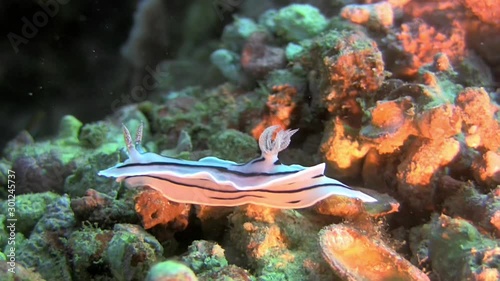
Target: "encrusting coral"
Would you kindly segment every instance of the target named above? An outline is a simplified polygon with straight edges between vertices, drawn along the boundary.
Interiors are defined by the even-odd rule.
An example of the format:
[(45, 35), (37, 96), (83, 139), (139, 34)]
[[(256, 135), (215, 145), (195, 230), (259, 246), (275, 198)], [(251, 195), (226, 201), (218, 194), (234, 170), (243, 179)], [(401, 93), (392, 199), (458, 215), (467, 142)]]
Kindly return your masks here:
[(488, 93), (482, 88), (468, 88), (457, 95), (457, 104), (461, 109), (461, 115), (465, 125), (465, 131), (466, 143), (470, 146), (474, 148), (482, 147), (487, 150), (496, 151), (500, 148), (500, 123), (494, 118), (495, 112), (499, 110), (498, 106), (492, 103)]
[(341, 16), (346, 19), (354, 23), (364, 25), (371, 29), (378, 31), (379, 30), (388, 30), (393, 24), (394, 18), (392, 5), (389, 2), (383, 1), (382, 2), (371, 4), (358, 5), (354, 4), (346, 5), (341, 11)]
[(414, 19), (414, 21), (402, 24), (400, 31), (391, 35), (387, 38), (390, 52), (389, 54), (391, 63), (388, 67), (393, 72), (395, 76), (414, 76), (423, 65), (431, 63), (435, 54), (435, 50), (439, 50), (447, 55), (453, 62), (457, 62), (462, 59), (465, 53), (465, 33), (459, 23), (455, 22), (451, 27), (447, 34), (440, 32), (433, 27), (423, 22)]
[(145, 279), (147, 281), (197, 281), (199, 280), (191, 269), (187, 266), (179, 262), (173, 261), (165, 261), (156, 264), (152, 266), (147, 275)]

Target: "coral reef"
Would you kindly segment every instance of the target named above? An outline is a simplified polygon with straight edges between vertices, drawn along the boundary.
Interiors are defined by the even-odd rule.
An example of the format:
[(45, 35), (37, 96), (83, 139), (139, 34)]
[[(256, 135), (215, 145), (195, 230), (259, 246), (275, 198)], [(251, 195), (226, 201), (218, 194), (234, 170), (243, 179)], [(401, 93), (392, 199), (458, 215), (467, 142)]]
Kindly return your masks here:
[(473, 163), (474, 175), (475, 180), (480, 183), (487, 187), (491, 187), (493, 188), (500, 184), (500, 154), (492, 151), (487, 151), (483, 156)]
[(301, 99), (295, 87), (288, 85), (284, 85), (282, 86), (276, 86), (272, 87), (272, 93), (270, 94), (266, 103), (266, 110), (267, 108), (266, 116), (252, 131), (252, 135), (256, 138), (268, 127), (274, 125), (278, 125), (283, 128), (289, 127), (292, 122), (293, 112), (298, 109), (297, 101)]
[(343, 124), (341, 120), (338, 118), (333, 121), (330, 121), (325, 128), (326, 133), (323, 137), (323, 140), (320, 148), (327, 163), (337, 172), (345, 177), (353, 176), (359, 174), (361, 167), (363, 158), (369, 150), (369, 147), (362, 144), (355, 139), (350, 137), (349, 127)]
[[(0, 279), (11, 280), (292, 280), (500, 280), (500, 152), (499, 37), (498, 4), (494, 1), (423, 1), (397, 0), (381, 1), (313, 0), (298, 4), (291, 1), (197, 1), (185, 2), (147, 0), (120, 5), (132, 19), (132, 7), (137, 6), (131, 29), (119, 40), (104, 69), (124, 69), (112, 77), (95, 71), (107, 81), (98, 90), (99, 98), (87, 96), (84, 103), (69, 106), (67, 111), (92, 103), (59, 119), (59, 130), (46, 138), (37, 133), (37, 117), (6, 144), (0, 157), (0, 197)], [(329, 197), (308, 208), (293, 210), (247, 205), (236, 207), (184, 204), (167, 200), (162, 194), (143, 185), (135, 190), (96, 173), (126, 160), (121, 125), (134, 129), (143, 124), (143, 149), (165, 156), (195, 161), (210, 155), (242, 164), (259, 156), (258, 140), (265, 128), (276, 125), (284, 129), (298, 129), (287, 150), (279, 154), (282, 164), (312, 166), (325, 161), (325, 173), (377, 199), (377, 203), (366, 203), (340, 196)], [(92, 64), (100, 64), (108, 56), (91, 41), (78, 46), (76, 53), (92, 53)], [(64, 9), (64, 15), (85, 23), (93, 16)], [(108, 117), (79, 115), (82, 111), (101, 111), (105, 108), (112, 112)], [(80, 89), (71, 83), (59, 92), (81, 92), (97, 82), (92, 81)], [(44, 47), (40, 47), (43, 63), (65, 75), (56, 64), (52, 65)], [(15, 250), (16, 276), (6, 273)], [(61, 43), (68, 29), (55, 31)], [(116, 25), (105, 23), (106, 29), (114, 32)], [(115, 57), (121, 54), (123, 61), (118, 64)], [(137, 152), (142, 150), (141, 143), (135, 143)], [(14, 231), (11, 218), (16, 218)]]

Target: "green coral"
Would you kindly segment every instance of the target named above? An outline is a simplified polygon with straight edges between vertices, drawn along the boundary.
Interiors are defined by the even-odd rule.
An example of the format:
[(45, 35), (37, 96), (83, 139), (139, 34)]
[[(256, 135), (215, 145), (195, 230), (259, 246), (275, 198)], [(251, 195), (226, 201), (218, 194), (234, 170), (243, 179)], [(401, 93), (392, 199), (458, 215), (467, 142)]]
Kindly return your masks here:
[(90, 226), (86, 226), (81, 230), (79, 230), (72, 233), (68, 240), (68, 245), (71, 249), (72, 258), (73, 274), (78, 277), (79, 280), (90, 280), (94, 277), (90, 273), (92, 268), (102, 267), (104, 264), (103, 255), (108, 243), (112, 236), (112, 232), (108, 230), (103, 230)]
[(257, 143), (254, 138), (249, 135), (232, 129), (229, 129), (219, 134), (213, 135), (209, 140), (209, 149), (213, 152), (213, 156), (241, 163), (248, 161), (256, 156), (258, 152), (258, 148)]
[(295, 61), (297, 60), (304, 55), (305, 49), (299, 44), (295, 44), (297, 43), (290, 42), (286, 47), (286, 57), (288, 61)]
[[(45, 214), (48, 205), (49, 205), (61, 196), (51, 192), (46, 192), (44, 193), (39, 193), (18, 195), (16, 196), (15, 217), (17, 219), (16, 226), (16, 231), (24, 234), (28, 236), (31, 231), (40, 218)], [(8, 202), (4, 201), (2, 205), (2, 210), (7, 210), (8, 206)]]
[[(120, 127), (108, 126), (109, 130), (109, 137), (105, 141), (101, 137), (92, 139), (92, 143), (97, 144), (101, 142), (99, 147), (82, 146), (78, 137), (80, 133), (81, 122), (72, 116), (66, 116), (61, 119), (59, 129), (58, 137), (50, 140), (36, 142), (31, 145), (13, 146), (6, 150), (6, 159), (13, 161), (22, 156), (27, 156), (36, 157), (55, 152), (60, 158), (63, 164), (66, 165), (74, 160), (78, 165), (87, 162), (87, 157), (96, 153), (103, 153), (108, 154), (118, 150), (124, 146)], [(106, 125), (99, 125), (101, 128)], [(84, 141), (90, 141), (90, 139)], [(102, 140), (98, 141), (99, 138)]]
[(100, 146), (107, 141), (107, 136), (109, 129), (107, 125), (103, 122), (95, 122), (97, 123), (92, 123), (84, 125), (80, 133), (79, 138), (80, 144), (86, 147), (92, 148), (96, 148)]
[[(23, 233), (20, 232), (16, 232), (15, 239), (14, 237), (15, 244), (6, 244), (5, 247), (2, 248), (4, 253), (8, 253), (13, 245), (18, 245), (18, 246), (24, 244), (26, 240), (26, 238)], [(17, 246), (15, 247), (17, 248)], [(6, 234), (7, 236), (7, 233)]]
[(164, 261), (153, 266), (148, 273), (145, 280), (148, 281), (174, 280), (183, 281), (194, 281), (198, 280), (196, 276), (192, 270), (188, 267), (180, 262), (172, 261)]
[[(480, 256), (490, 255), (498, 251), (499, 243), (482, 235), (473, 225), (464, 219), (448, 217), (442, 214), (440, 217), (436, 216), (432, 219), (429, 237), (429, 254), (433, 270), (438, 273), (441, 280), (473, 280), (473, 273), (484, 270), (491, 265), (483, 264)], [(496, 268), (500, 268), (500, 263), (497, 262), (491, 266)], [(488, 250), (491, 253), (487, 254)]]
[(63, 140), (69, 144), (74, 144), (78, 143), (78, 138), (79, 132), (83, 124), (83, 123), (73, 116), (69, 115), (65, 115), (67, 116), (63, 116), (60, 122), (59, 127), (59, 132), (58, 137)]
[(228, 49), (232, 51), (239, 52), (242, 48), (246, 40), (254, 33), (259, 31), (263, 31), (265, 30), (261, 27), (250, 18), (238, 17), (234, 16), (234, 22), (230, 24), (225, 26), (221, 39), (224, 44)]
[(420, 103), (425, 103), (422, 110), (427, 110), (441, 106), (445, 104), (453, 104), (458, 93), (464, 90), (462, 86), (454, 82), (455, 78), (453, 73), (449, 72), (440, 72), (434, 73), (429, 71), (422, 67), (419, 71), (419, 75), (422, 76), (427, 75), (435, 79), (437, 83), (434, 85), (422, 86), (423, 95), (420, 98)]
[[(259, 212), (258, 219), (245, 209), (239, 209), (232, 213), (229, 219), (235, 227), (230, 229), (230, 238), (236, 249), (247, 253), (249, 264), (252, 268), (258, 280), (332, 280), (332, 271), (325, 271), (328, 267), (317, 248), (317, 241), (316, 236), (322, 226), (316, 222), (307, 219), (300, 213), (295, 210), (281, 210), (272, 213), (273, 222), (260, 218), (260, 214), (265, 217), (264, 212)], [(317, 272), (308, 270), (304, 265), (307, 260), (317, 263), (319, 267)], [(248, 227), (243, 226), (250, 224), (252, 230), (248, 232)]]
[(72, 231), (76, 222), (70, 206), (70, 201), (68, 196), (61, 196), (47, 207), (46, 211), (40, 220), (36, 224), (28, 239), (16, 245), (17, 261), (26, 268), (36, 268), (40, 275), (48, 281), (55, 280), (71, 280), (70, 268), (66, 256), (64, 244), (66, 239), (66, 235)]
[[(248, 98), (236, 97), (234, 94), (235, 88), (227, 84), (206, 92), (197, 87), (187, 88), (178, 92), (171, 92), (165, 99), (165, 103), (161, 105), (156, 105), (152, 114), (152, 120), (153, 130), (161, 134), (168, 134), (185, 130), (191, 136), (193, 143), (193, 150), (203, 150), (208, 148), (208, 140), (213, 136), (219, 134), (228, 128), (237, 127), (241, 121), (239, 118), (247, 113), (252, 112), (251, 116), (255, 116), (254, 112), (257, 107), (260, 111), (265, 102), (266, 97), (259, 95), (252, 95)], [(162, 147), (167, 148), (173, 145), (170, 143), (162, 143), (166, 138), (158, 140), (158, 147)], [(190, 106), (177, 106), (181, 102)]]
[[(4, 246), (7, 245), (8, 237), (9, 237), (9, 233), (6, 228), (6, 217), (4, 214), (0, 214), (0, 249), (3, 249)], [(3, 210), (5, 210), (4, 208)]]
[(327, 20), (316, 7), (306, 4), (293, 4), (279, 10), (279, 11), (274, 20), (276, 25), (276, 33), (289, 41), (297, 42), (309, 38), (316, 36), (326, 28), (328, 24)]
[(219, 49), (215, 51), (210, 55), (211, 63), (215, 65), (219, 70), (223, 76), (231, 82), (237, 84), (241, 84), (244, 80), (244, 75), (241, 68), (240, 60), (240, 56), (236, 53), (226, 49)]
[(114, 278), (119, 281), (124, 280), (144, 280), (148, 270), (155, 263), (162, 257), (163, 251), (162, 247), (155, 237), (148, 233), (138, 226), (127, 224), (116, 224), (114, 227), (114, 235), (110, 242), (105, 254), (105, 260), (109, 266)]
[(196, 274), (203, 272), (208, 271), (217, 271), (224, 267), (228, 266), (228, 262), (225, 256), (224, 251), (219, 245), (215, 243), (202, 240), (195, 240), (188, 248), (188, 254), (181, 259), (191, 267)]
[(300, 67), (296, 67), (292, 69), (284, 69), (274, 70), (270, 72), (265, 82), (265, 86), (270, 90), (275, 86), (289, 85), (299, 89), (306, 87), (307, 80), (306, 77), (307, 73)]
[(99, 192), (104, 193), (114, 198), (117, 194), (120, 186), (114, 179), (97, 176), (98, 171), (106, 169), (120, 162), (119, 152), (117, 152), (110, 154), (97, 153), (89, 157), (87, 164), (79, 166), (74, 172), (74, 173), (66, 178), (63, 191), (73, 197), (80, 197), (85, 195), (87, 189), (91, 188), (96, 190)]
[(268, 10), (267, 10), (259, 16), (258, 20), (258, 24), (266, 28), (269, 32), (274, 33), (276, 32), (276, 27), (275, 18), (278, 12), (277, 10), (272, 9)]

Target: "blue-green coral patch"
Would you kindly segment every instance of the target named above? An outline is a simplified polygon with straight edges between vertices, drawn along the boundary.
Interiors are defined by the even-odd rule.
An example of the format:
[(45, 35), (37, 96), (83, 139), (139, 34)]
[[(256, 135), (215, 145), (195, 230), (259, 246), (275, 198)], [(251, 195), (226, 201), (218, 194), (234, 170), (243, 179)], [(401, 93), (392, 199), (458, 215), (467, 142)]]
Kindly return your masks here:
[(316, 7), (306, 4), (293, 4), (279, 10), (274, 20), (276, 27), (276, 31), (278, 35), (286, 39), (286, 40), (296, 42), (313, 37), (324, 31), (328, 24), (327, 20)]
[(250, 160), (258, 155), (259, 149), (257, 143), (255, 139), (249, 135), (236, 130), (229, 129), (224, 131), (219, 134), (213, 135), (209, 140), (209, 147), (212, 152), (213, 156), (233, 161), (240, 163), (246, 162)]
[(119, 281), (132, 280), (144, 280), (150, 267), (157, 262), (162, 259), (163, 252), (163, 248), (156, 238), (142, 229), (142, 228), (136, 225), (124, 224), (116, 224), (113, 230), (114, 234), (105, 253), (105, 260), (109, 265), (114, 278)]
[[(16, 227), (16, 231), (28, 236), (40, 218), (46, 213), (48, 205), (49, 205), (61, 197), (55, 193), (49, 192), (43, 193), (16, 195), (15, 218), (17, 220)], [(1, 206), (2, 210), (7, 210), (7, 201), (4, 201)]]

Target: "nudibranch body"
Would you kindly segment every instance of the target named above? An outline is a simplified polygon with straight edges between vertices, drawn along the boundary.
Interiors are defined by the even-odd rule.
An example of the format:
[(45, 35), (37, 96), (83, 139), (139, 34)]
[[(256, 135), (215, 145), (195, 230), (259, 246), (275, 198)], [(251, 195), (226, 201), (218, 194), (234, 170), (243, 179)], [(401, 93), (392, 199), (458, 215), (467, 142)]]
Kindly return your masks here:
[(355, 190), (340, 182), (324, 175), (325, 163), (309, 167), (298, 165), (283, 165), (278, 159), (278, 153), (289, 145), (291, 137), (297, 130), (284, 130), (278, 131), (273, 141), (273, 136), (279, 126), (268, 127), (259, 138), (259, 145), (262, 153), (260, 157), (243, 164), (212, 157), (208, 157), (195, 161), (181, 160), (141, 151), (142, 125), (138, 130), (134, 144), (127, 128), (123, 128), (129, 159), (110, 168), (99, 172), (101, 176), (116, 177), (118, 182), (124, 181), (126, 185), (131, 187), (148, 186), (162, 193), (165, 197), (174, 202), (216, 206), (235, 206), (247, 204), (254, 204), (277, 208), (288, 208), (292, 209), (308, 207), (329, 196), (337, 195), (360, 199), (364, 202), (376, 202), (376, 198)]

